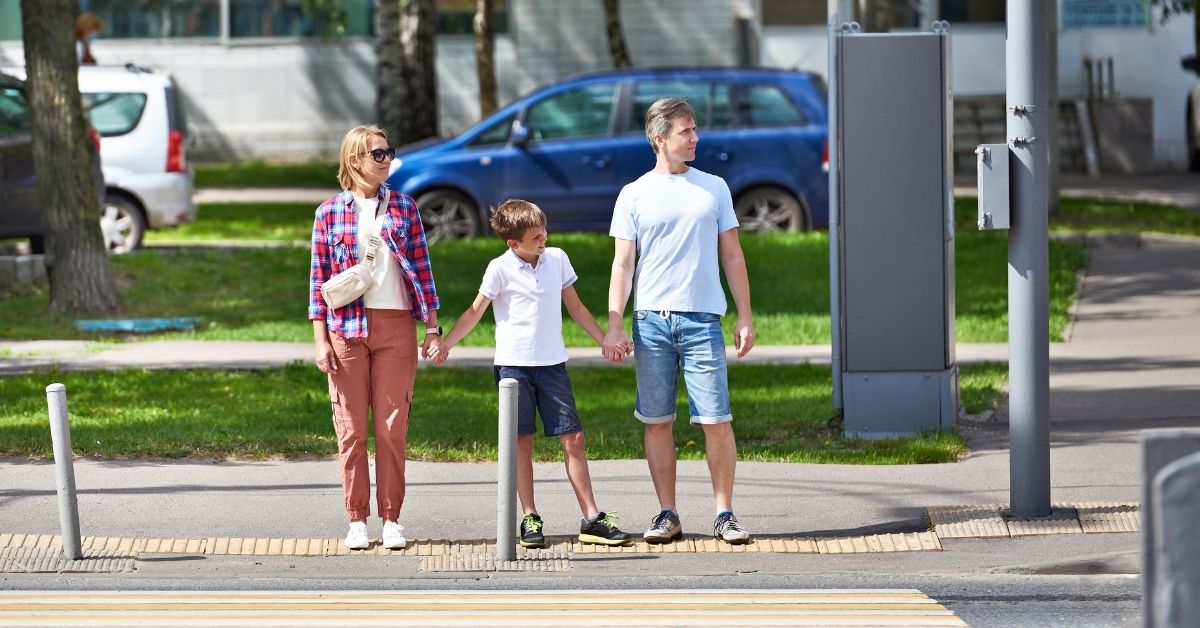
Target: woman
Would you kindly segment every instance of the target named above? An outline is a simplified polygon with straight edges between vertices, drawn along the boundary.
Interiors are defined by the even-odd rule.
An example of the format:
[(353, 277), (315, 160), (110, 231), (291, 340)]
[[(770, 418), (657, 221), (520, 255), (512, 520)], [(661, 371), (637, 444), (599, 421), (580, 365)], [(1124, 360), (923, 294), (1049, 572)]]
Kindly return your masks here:
[(91, 51), (91, 43), (95, 36), (103, 27), (103, 23), (98, 16), (88, 11), (84, 11), (77, 16), (75, 24), (75, 33), (77, 60), (80, 65), (93, 65), (97, 62)]
[[(383, 183), (395, 154), (381, 128), (360, 125), (347, 133), (341, 144), (338, 180), (343, 190), (316, 210), (312, 241), (309, 317), (313, 322), (317, 367), (328, 376), (347, 515), (350, 522), (345, 544), (352, 549), (366, 549), (370, 544), (366, 524), (370, 511), (370, 476), (367, 453), (368, 409), (372, 415), (376, 444), (377, 509), (383, 521), (382, 544), (388, 549), (401, 549), (407, 544), (398, 518), (405, 492), (405, 451), (409, 412), (417, 363), (416, 322), (421, 320), (424, 332), (421, 355), (440, 350), (441, 334), (436, 312), (439, 306), (423, 228), (415, 203), (409, 196), (389, 191)], [(322, 283), (365, 258), (373, 235), (379, 235), (371, 284), (363, 296), (340, 308), (329, 308), (321, 296)]]

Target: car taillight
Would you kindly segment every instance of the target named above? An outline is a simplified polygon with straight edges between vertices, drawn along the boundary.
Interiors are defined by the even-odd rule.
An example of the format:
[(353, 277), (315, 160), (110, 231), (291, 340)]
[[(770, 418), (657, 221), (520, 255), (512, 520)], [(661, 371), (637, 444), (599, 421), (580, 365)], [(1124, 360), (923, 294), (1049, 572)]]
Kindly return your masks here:
[(182, 131), (169, 131), (166, 172), (185, 172), (186, 164), (184, 149), (184, 140)]
[(829, 157), (828, 142), (828, 138), (827, 138), (824, 145), (821, 164), (822, 166), (822, 171), (828, 173), (829, 171)]
[(94, 150), (98, 151), (100, 146), (100, 135), (94, 127), (88, 126), (87, 131), (87, 138)]

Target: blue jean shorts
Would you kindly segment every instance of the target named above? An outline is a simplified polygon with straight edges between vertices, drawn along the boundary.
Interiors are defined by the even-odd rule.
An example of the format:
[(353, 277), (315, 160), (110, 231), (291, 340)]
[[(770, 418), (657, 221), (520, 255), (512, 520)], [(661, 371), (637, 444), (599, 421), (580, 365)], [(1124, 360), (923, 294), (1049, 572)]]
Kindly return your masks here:
[(583, 431), (571, 385), (564, 363), (546, 366), (494, 366), (494, 373), (497, 384), (503, 379), (510, 378), (518, 380), (518, 391), (517, 434), (532, 434), (536, 432), (535, 412), (541, 416), (545, 436), (554, 436)]
[(633, 317), (633, 336), (637, 386), (636, 417), (646, 424), (669, 423), (675, 420), (678, 375), (682, 367), (692, 424), (717, 424), (732, 421), (729, 397), (725, 345), (719, 316), (711, 313), (695, 312), (667, 312), (636, 310)]

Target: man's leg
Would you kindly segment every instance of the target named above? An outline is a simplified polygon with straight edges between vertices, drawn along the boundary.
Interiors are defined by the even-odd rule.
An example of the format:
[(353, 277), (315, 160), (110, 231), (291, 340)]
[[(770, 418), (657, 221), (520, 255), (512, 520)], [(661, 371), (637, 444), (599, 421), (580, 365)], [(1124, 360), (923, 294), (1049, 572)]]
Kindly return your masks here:
[(635, 416), (644, 423), (644, 444), (647, 463), (661, 509), (675, 511), (676, 455), (673, 434), (679, 364), (679, 355), (675, 348), (670, 325), (670, 313), (665, 316), (659, 312), (638, 310), (634, 313), (633, 328), (637, 391)]
[(736, 463), (736, 445), (732, 427), (724, 340), (718, 315), (705, 313), (685, 313), (678, 316), (680, 354), (692, 423), (700, 425), (704, 429), (706, 442), (706, 459), (709, 469), (717, 513), (731, 511), (731, 505)]
[(736, 449), (735, 438), (731, 423), (726, 423), (703, 425), (706, 443), (706, 460), (710, 473), (716, 512), (732, 512), (732, 496), (734, 484), (736, 460)]
[(676, 507), (676, 490), (677, 460), (673, 435), (673, 423), (645, 424), (644, 441), (645, 455), (660, 508), (677, 512)]

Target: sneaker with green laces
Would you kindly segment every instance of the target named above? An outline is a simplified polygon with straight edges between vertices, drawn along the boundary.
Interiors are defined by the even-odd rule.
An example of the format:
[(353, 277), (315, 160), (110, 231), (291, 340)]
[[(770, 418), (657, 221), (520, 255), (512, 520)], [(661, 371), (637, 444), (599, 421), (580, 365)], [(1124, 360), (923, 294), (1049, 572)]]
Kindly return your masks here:
[(620, 530), (617, 526), (617, 514), (600, 512), (594, 519), (582, 519), (579, 540), (582, 543), (597, 544), (614, 546), (628, 544), (632, 539), (631, 535)]
[(532, 548), (544, 548), (546, 545), (546, 540), (542, 531), (543, 527), (543, 522), (539, 515), (535, 513), (527, 513), (524, 516), (520, 526), (520, 543), (523, 547)]

